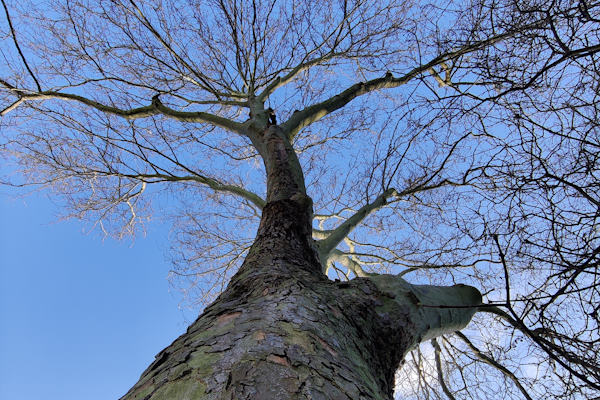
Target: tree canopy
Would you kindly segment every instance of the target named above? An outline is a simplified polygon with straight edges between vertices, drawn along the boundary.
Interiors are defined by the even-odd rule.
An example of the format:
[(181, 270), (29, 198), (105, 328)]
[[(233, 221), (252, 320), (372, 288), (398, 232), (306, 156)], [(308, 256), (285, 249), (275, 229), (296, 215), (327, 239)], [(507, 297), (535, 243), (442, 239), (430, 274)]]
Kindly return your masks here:
[(246, 255), (268, 196), (264, 164), (266, 149), (255, 138), (264, 125), (279, 124), (298, 157), (314, 207), (313, 234), (325, 273), (332, 279), (346, 280), (381, 273), (400, 274), (416, 284), (472, 284), (484, 294), (484, 304), (467, 330), (433, 340), (410, 353), (398, 374), (404, 398), (541, 398), (572, 399), (594, 398), (600, 388), (600, 200), (599, 61), (600, 39), (600, 3), (591, 1), (487, 0), (456, 1), (364, 0), (277, 1), (273, 0), (85, 0), (3, 1), (4, 18), (0, 28), (0, 152), (19, 174), (2, 177), (4, 184), (50, 188), (63, 201), (67, 215), (88, 220), (106, 234), (120, 237), (138, 232), (149, 219), (169, 216), (173, 222), (173, 281), (194, 308), (207, 304), (221, 292)]

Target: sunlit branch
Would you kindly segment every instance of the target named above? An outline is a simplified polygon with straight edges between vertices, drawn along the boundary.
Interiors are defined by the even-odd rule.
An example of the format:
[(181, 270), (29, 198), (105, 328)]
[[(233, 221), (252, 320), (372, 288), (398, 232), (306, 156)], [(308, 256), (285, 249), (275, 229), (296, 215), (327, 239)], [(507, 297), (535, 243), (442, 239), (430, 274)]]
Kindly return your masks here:
[(336, 248), (339, 243), (370, 214), (380, 208), (386, 205), (388, 198), (395, 195), (396, 193), (395, 189), (388, 189), (380, 195), (371, 203), (367, 204), (359, 209), (356, 213), (341, 224), (330, 233), (326, 239), (323, 239), (317, 242), (320, 254), (325, 257)]
[(355, 208), (346, 207), (337, 212), (329, 214), (314, 214), (313, 218), (319, 221), (319, 223), (332, 218), (341, 219), (345, 219), (342, 215), (346, 212), (356, 212)]
[(330, 234), (331, 234), (332, 230), (326, 230), (314, 229), (313, 227), (312, 233), (313, 239), (318, 240), (326, 239)]
[[(387, 204), (390, 197), (397, 198), (435, 189), (446, 185), (457, 186), (463, 185), (464, 183), (455, 182), (445, 179), (432, 184), (425, 185), (431, 181), (432, 177), (429, 177), (425, 182), (406, 189), (400, 192), (392, 188), (388, 189), (380, 195), (372, 202), (362, 207), (340, 225), (334, 229), (329, 231), (316, 231), (317, 238), (327, 235), (327, 237), (317, 241), (320, 252), (323, 258), (338, 245), (343, 240), (347, 237), (350, 232), (354, 229), (369, 215)], [(443, 167), (440, 167), (433, 175), (437, 175)], [(320, 216), (323, 220), (326, 216)]]
[[(85, 212), (89, 211), (93, 208), (96, 211), (102, 211), (96, 219), (94, 226), (99, 225), (101, 230), (105, 235), (109, 234), (104, 225), (104, 219), (115, 209), (121, 204), (126, 204), (129, 209), (130, 216), (127, 222), (122, 229), (119, 235), (120, 239), (124, 236), (124, 231), (129, 231), (129, 233), (133, 233), (134, 226), (136, 222), (137, 214), (135, 210), (135, 204), (138, 198), (143, 194), (146, 189), (146, 182), (141, 182), (140, 189), (134, 192), (137, 184), (134, 185), (123, 193), (119, 193), (117, 197), (110, 199), (99, 208), (98, 205), (93, 199), (95, 195), (96, 191), (95, 185), (90, 181), (91, 193), (88, 200), (83, 206)], [(77, 217), (81, 217), (81, 212)]]
[(0, 112), (0, 117), (4, 116), (10, 112), (11, 111), (15, 109), (25, 101), (23, 98), (19, 98), (19, 99), (15, 101), (11, 104), (2, 110)]
[(136, 212), (132, 203), (132, 199), (141, 195), (142, 195), (146, 188), (146, 183), (144, 182), (143, 181), (140, 190), (136, 193), (128, 197), (125, 202), (128, 206), (130, 210), (131, 216), (129, 221), (126, 226), (130, 229), (132, 228), (135, 223), (135, 220), (137, 216)]
[(329, 253), (326, 260), (322, 260), (323, 266), (327, 265), (332, 262), (336, 262), (341, 264), (349, 270), (355, 273), (356, 276), (361, 277), (366, 277), (371, 275), (365, 271), (364, 271), (360, 263), (353, 259), (351, 255), (345, 253), (335, 248), (333, 251)]
[(428, 70), (432, 75), (437, 82), (439, 87), (451, 86), (452, 85), (451, 78), (451, 69), (449, 68), (447, 63), (443, 62), (439, 64), (439, 65), (444, 72), (445, 74), (444, 78), (443, 78), (437, 73), (433, 67)]

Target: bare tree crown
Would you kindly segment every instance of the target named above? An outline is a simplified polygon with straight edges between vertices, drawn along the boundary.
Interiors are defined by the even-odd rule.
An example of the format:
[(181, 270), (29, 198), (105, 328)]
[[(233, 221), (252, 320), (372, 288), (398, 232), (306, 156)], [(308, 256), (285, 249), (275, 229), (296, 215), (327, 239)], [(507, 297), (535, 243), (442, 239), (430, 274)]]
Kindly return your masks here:
[(132, 234), (156, 213), (174, 218), (173, 283), (183, 289), (192, 304), (206, 304), (222, 290), (248, 250), (262, 209), (268, 200), (265, 173), (269, 149), (261, 137), (269, 126), (277, 125), (284, 148), (297, 155), (302, 170), (296, 176), (314, 203), (313, 234), (325, 274), (341, 280), (393, 272), (422, 283), (465, 282), (480, 288), (486, 302), (469, 331), (434, 340), (429, 348), (414, 351), (399, 374), (415, 384), (405, 397), (492, 398), (490, 393), (501, 391), (511, 398), (591, 399), (600, 387), (599, 285), (600, 235), (600, 136), (598, 123), (600, 4), (592, 1), (461, 1), (451, 2), (336, 0), (307, 1), (167, 0), (77, 0), (33, 2), (2, 0), (4, 16), (0, 25), (0, 152), (22, 174), (2, 178), (5, 184), (48, 186), (64, 199), (68, 215), (89, 220), (109, 235)]

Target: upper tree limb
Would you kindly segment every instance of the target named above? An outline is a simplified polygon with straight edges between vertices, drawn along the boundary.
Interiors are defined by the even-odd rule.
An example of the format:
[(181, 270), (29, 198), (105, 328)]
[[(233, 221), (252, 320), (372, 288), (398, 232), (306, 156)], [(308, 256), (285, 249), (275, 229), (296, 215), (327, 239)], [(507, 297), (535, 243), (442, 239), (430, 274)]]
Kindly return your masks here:
[[(300, 130), (327, 115), (343, 107), (355, 98), (377, 90), (393, 88), (403, 85), (418, 76), (429, 71), (434, 67), (444, 64), (449, 61), (501, 41), (512, 36), (521, 30), (514, 29), (489, 38), (464, 45), (456, 50), (447, 52), (436, 57), (424, 64), (418, 66), (403, 75), (399, 77), (395, 77), (389, 72), (383, 77), (357, 83), (328, 99), (316, 104), (307, 107), (300, 111), (295, 112), (281, 127), (287, 132), (289, 138), (293, 139)], [(523, 29), (530, 29), (538, 26), (543, 22), (536, 22), (520, 28)], [(283, 85), (276, 81), (278, 87)]]
[[(388, 204), (390, 198), (399, 198), (405, 196), (413, 195), (417, 193), (435, 189), (448, 185), (455, 186), (465, 185), (465, 182), (455, 182), (447, 179), (443, 179), (438, 182), (431, 183), (431, 180), (443, 169), (443, 164), (429, 177), (425, 178), (420, 182), (399, 192), (393, 188), (388, 189), (381, 194), (373, 201), (363, 206), (350, 217), (334, 229), (327, 232), (327, 237), (318, 241), (319, 250), (322, 255), (326, 255), (335, 249), (339, 243), (345, 239), (366, 217)], [(444, 163), (448, 159), (449, 155), (445, 159)]]
[(341, 224), (336, 228), (324, 239), (318, 241), (317, 244), (322, 257), (326, 256), (334, 250), (341, 241), (369, 215), (386, 204), (388, 198), (396, 194), (395, 189), (388, 189), (373, 201), (360, 208), (356, 213)]
[(14, 103), (0, 111), (0, 116), (3, 116), (17, 107), (22, 103), (28, 101), (37, 101), (53, 99), (71, 101), (75, 101), (95, 109), (104, 113), (115, 115), (130, 120), (148, 117), (161, 114), (171, 118), (186, 122), (208, 123), (225, 129), (243, 135), (245, 131), (244, 125), (226, 118), (213, 114), (199, 111), (195, 112), (189, 112), (179, 111), (164, 105), (160, 100), (157, 95), (154, 96), (150, 105), (128, 109), (124, 109), (107, 105), (83, 96), (55, 91), (47, 91), (35, 92), (17, 88), (10, 84), (4, 80), (0, 79), (0, 84), (18, 97)]

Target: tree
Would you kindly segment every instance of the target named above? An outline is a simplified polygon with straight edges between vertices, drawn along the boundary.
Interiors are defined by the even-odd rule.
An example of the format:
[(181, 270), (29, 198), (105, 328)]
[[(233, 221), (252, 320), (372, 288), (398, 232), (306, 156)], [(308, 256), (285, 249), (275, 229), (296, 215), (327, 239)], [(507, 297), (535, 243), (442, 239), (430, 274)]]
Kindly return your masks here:
[(212, 302), (182, 336), (161, 352), (124, 399), (269, 398), (391, 399), (394, 388), (405, 398), (592, 398), (600, 388), (599, 331), (599, 196), (598, 66), (600, 4), (589, 1), (482, 0), (447, 2), (332, 0), (328, 1), (134, 0), (2, 2), (6, 18), (2, 30), (2, 55), (7, 66), (0, 75), (3, 154), (20, 169), (25, 180), (5, 179), (5, 184), (49, 186), (62, 195), (71, 216), (91, 219), (107, 234), (133, 234), (150, 215), (152, 198), (175, 216), (174, 281), (185, 288), (191, 302)]

